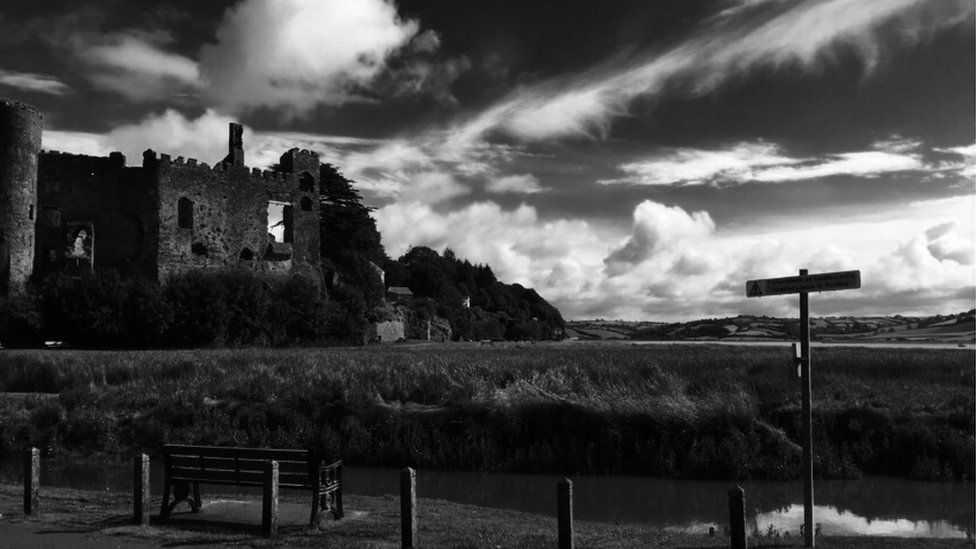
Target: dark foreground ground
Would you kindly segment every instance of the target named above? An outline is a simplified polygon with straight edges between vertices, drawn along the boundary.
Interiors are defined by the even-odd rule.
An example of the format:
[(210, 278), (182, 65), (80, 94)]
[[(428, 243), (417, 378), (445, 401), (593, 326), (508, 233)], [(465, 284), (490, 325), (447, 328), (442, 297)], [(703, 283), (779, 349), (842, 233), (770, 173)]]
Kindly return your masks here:
[[(177, 514), (165, 525), (154, 521), (147, 527), (129, 525), (130, 503), (128, 494), (60, 489), (44, 489), (40, 515), (28, 517), (23, 515), (20, 487), (0, 485), (0, 548), (121, 548), (134, 549), (164, 547), (275, 547), (298, 546), (337, 548), (399, 548), (399, 504), (397, 498), (346, 496), (346, 518), (337, 523), (326, 517), (318, 529), (307, 529), (308, 502), (301, 499), (282, 499), (279, 537), (269, 541), (260, 537), (260, 498), (247, 499), (215, 497), (206, 502), (201, 514)], [(420, 547), (471, 548), (531, 548), (556, 546), (556, 522), (551, 517), (431, 500), (419, 500), (419, 535)], [(671, 533), (639, 526), (584, 522), (576, 522), (576, 547), (583, 548), (668, 547), (683, 548), (728, 547), (729, 540), (720, 533), (714, 537)], [(973, 548), (973, 541), (853, 537), (849, 538), (818, 537), (818, 548)], [(799, 539), (750, 539), (750, 547), (801, 547)]]

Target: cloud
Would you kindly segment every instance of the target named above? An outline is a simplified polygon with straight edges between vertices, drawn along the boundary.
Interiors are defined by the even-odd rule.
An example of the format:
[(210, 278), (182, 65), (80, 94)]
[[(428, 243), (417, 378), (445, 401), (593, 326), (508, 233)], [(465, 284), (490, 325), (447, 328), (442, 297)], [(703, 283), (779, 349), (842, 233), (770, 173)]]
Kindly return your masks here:
[(542, 192), (546, 190), (540, 183), (537, 177), (532, 174), (517, 174), (491, 179), (486, 186), (486, 191), (490, 193), (501, 194), (534, 194)]
[[(172, 109), (159, 114), (148, 115), (139, 122), (120, 126), (104, 134), (62, 131), (52, 129), (43, 131), (42, 146), (49, 150), (59, 150), (72, 153), (104, 156), (113, 151), (122, 151), (130, 165), (139, 165), (142, 161), (142, 153), (147, 149), (176, 156), (193, 157), (210, 164), (220, 161), (227, 153), (228, 124), (236, 120), (211, 110), (194, 119), (190, 119)], [(250, 128), (245, 128), (245, 143), (251, 134)]]
[(921, 142), (901, 140), (879, 142), (872, 145), (880, 150), (859, 151), (802, 158), (789, 156), (777, 145), (761, 141), (754, 143), (738, 143), (723, 149), (668, 148), (640, 161), (624, 163), (618, 167), (626, 177), (601, 180), (601, 184), (676, 185), (717, 185), (756, 182), (772, 183), (814, 179), (842, 175), (860, 177), (873, 177), (888, 173), (925, 170), (933, 172), (945, 169), (944, 165), (925, 162), (921, 153)]
[(165, 33), (137, 33), (133, 31), (97, 37), (93, 35), (77, 39), (81, 42), (94, 39), (94, 42), (86, 44), (78, 49), (77, 55), (91, 66), (87, 78), (98, 87), (117, 92), (130, 99), (137, 101), (157, 99), (194, 91), (200, 86), (198, 66), (195, 61), (186, 57), (165, 51), (163, 48), (171, 42), (171, 37)]
[(884, 173), (917, 170), (922, 169), (924, 165), (919, 157), (912, 155), (896, 154), (879, 151), (865, 151), (834, 155), (802, 165), (790, 166), (778, 166), (760, 171), (755, 177), (756, 181), (766, 182), (789, 181), (819, 178), (838, 175), (865, 176), (869, 177)]
[(715, 224), (708, 213), (700, 211), (690, 214), (678, 206), (667, 206), (646, 199), (636, 207), (633, 214), (633, 232), (624, 245), (612, 251), (605, 261), (609, 276), (616, 276), (640, 263), (652, 258), (660, 252), (687, 246), (691, 242), (707, 238), (714, 233)]
[(703, 184), (718, 180), (746, 181), (755, 179), (760, 168), (795, 164), (801, 161), (786, 156), (778, 146), (761, 141), (754, 143), (739, 143), (725, 149), (717, 150), (706, 150), (691, 148), (674, 148), (664, 149), (660, 153), (642, 161), (625, 163), (619, 169), (630, 176), (624, 179), (600, 181), (605, 184), (624, 183), (648, 185)]
[[(418, 32), (419, 22), (400, 18), (393, 3), (385, 0), (358, 0), (354, 2), (339, 0), (244, 0), (227, 11), (216, 32), (217, 42), (203, 47), (200, 57), (201, 76), (207, 82), (209, 99), (227, 112), (239, 112), (261, 107), (281, 108), (295, 112), (304, 112), (317, 105), (336, 105), (363, 99), (354, 93), (355, 87), (366, 86), (384, 70), (386, 59), (394, 52), (408, 45)], [(433, 47), (428, 37), (418, 48)]]
[(524, 204), (507, 211), (492, 201), (473, 203), (455, 211), (441, 213), (421, 202), (398, 202), (379, 209), (374, 213), (388, 253), (395, 258), (414, 246), (427, 246), (440, 250), (449, 247), (472, 262), (489, 264), (500, 279), (534, 287), (549, 299), (557, 301), (575, 296), (579, 289), (595, 282), (591, 277), (598, 276), (604, 237), (586, 222), (579, 220), (541, 220), (535, 208)]
[(939, 298), (958, 294), (960, 290), (974, 289), (973, 240), (961, 236), (955, 231), (956, 221), (949, 221), (932, 227), (898, 246), (896, 250), (882, 257), (876, 265), (869, 269), (870, 275), (876, 282), (871, 293), (877, 294), (901, 292), (925, 292), (933, 302), (939, 303)]
[(0, 69), (0, 86), (5, 86), (14, 88), (25, 91), (32, 92), (44, 93), (52, 95), (61, 95), (70, 90), (69, 86), (57, 78), (52, 76), (32, 73), (12, 71)]
[(608, 62), (583, 74), (561, 77), (517, 89), (495, 105), (455, 128), (456, 140), (475, 140), (500, 132), (527, 141), (546, 140), (559, 137), (604, 135), (613, 119), (626, 113), (630, 102), (639, 97), (677, 93), (694, 94), (709, 93), (735, 78), (759, 69), (778, 69), (788, 65), (812, 69), (830, 61), (839, 50), (856, 53), (868, 71), (880, 63), (891, 43), (911, 44), (944, 28), (971, 22), (974, 6), (969, 0), (809, 0), (793, 2), (760, 2), (766, 9), (760, 18), (748, 9), (749, 17), (741, 17), (734, 12), (725, 17), (714, 18), (686, 40), (669, 49), (627, 62)]
[(470, 189), (459, 184), (451, 174), (440, 172), (422, 172), (413, 176), (409, 184), (403, 186), (396, 195), (396, 200), (408, 203), (420, 203), (432, 205), (469, 193)]

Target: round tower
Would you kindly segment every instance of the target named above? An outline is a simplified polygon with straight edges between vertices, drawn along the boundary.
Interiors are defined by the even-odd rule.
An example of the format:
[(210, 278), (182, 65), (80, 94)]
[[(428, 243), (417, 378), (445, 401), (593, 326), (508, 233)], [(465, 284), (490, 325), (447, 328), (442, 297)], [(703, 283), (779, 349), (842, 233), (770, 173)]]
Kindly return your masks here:
[(35, 108), (22, 103), (0, 98), (0, 295), (22, 293), (33, 268), (34, 252), (35, 222), (37, 206), (37, 177), (38, 155), (41, 146), (42, 116)]

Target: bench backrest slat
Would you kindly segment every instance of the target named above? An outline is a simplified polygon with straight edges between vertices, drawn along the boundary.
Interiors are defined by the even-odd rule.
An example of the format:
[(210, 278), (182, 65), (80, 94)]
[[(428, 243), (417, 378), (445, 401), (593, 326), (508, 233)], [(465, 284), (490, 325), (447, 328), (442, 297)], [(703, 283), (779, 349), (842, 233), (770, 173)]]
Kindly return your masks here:
[[(250, 459), (216, 458), (205, 456), (174, 455), (169, 457), (169, 464), (174, 467), (240, 471), (261, 471), (268, 460), (264, 459)], [(286, 461), (278, 460), (280, 472), (292, 472), (307, 473), (309, 469), (308, 461)]]
[(231, 458), (288, 461), (306, 461), (308, 457), (308, 450), (258, 448), (241, 448), (208, 446), (168, 445), (163, 446), (164, 456), (173, 456), (177, 455), (190, 456), (224, 457)]

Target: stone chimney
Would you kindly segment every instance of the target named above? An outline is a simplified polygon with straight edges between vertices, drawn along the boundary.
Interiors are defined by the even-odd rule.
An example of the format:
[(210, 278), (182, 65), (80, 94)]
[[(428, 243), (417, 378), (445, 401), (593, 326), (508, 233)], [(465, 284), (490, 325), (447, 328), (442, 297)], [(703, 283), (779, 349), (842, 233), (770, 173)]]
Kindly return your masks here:
[(224, 159), (224, 163), (229, 165), (240, 166), (244, 166), (243, 131), (243, 126), (237, 123), (229, 123), (229, 151), (228, 156)]

